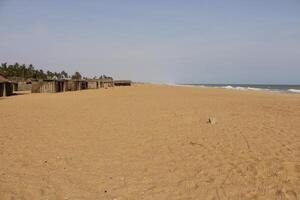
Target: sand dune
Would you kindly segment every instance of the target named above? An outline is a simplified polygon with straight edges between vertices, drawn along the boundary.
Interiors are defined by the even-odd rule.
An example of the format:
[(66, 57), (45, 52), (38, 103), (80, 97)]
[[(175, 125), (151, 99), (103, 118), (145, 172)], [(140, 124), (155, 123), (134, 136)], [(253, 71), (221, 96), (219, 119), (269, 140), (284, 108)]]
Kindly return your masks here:
[[(53, 94), (38, 94), (20, 95), (0, 99), (0, 200), (27, 199), (119, 199), (209, 199), (213, 200), (234, 199), (300, 199), (300, 94), (291, 94), (233, 91), (218, 89), (145, 85), (136, 85), (132, 87), (115, 88), (104, 90), (91, 90)], [(206, 123), (210, 116), (216, 117), (217, 123), (213, 125)]]

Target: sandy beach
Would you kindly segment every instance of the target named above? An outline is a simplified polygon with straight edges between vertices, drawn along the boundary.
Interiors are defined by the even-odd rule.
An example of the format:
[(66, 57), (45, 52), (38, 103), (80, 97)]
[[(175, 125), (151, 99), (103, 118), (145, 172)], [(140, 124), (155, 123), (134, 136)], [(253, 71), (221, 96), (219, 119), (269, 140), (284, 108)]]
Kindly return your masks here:
[[(268, 92), (241, 91), (207, 88), (182, 87), (144, 84), (127, 87), (89, 90), (51, 94), (26, 94), (0, 98), (0, 200), (67, 199), (73, 200), (86, 199), (130, 200), (149, 199), (209, 199), (213, 200), (234, 199), (300, 199), (300, 95)], [(209, 117), (215, 117), (218, 121), (214, 125), (207, 123)]]

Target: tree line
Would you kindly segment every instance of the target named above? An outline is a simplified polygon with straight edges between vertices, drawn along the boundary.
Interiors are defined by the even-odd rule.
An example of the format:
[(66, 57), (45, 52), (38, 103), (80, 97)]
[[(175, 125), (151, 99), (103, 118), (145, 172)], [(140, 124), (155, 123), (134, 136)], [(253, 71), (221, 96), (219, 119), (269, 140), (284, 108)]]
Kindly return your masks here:
[(15, 80), (19, 81), (22, 80), (24, 81), (28, 79), (61, 79), (66, 78), (77, 79), (81, 79), (82, 75), (78, 72), (76, 72), (72, 75), (71, 76), (66, 72), (64, 70), (60, 72), (43, 71), (42, 69), (37, 69), (31, 64), (28, 65), (22, 64), (17, 63), (9, 65), (6, 63), (1, 63), (0, 69), (0, 73), (4, 75), (6, 77), (11, 80)]
[(75, 72), (72, 76), (69, 76), (67, 72), (64, 71), (58, 72), (45, 71), (41, 69), (36, 69), (32, 64), (28, 65), (16, 63), (12, 65), (8, 65), (7, 63), (1, 63), (0, 69), (0, 73), (7, 77), (7, 78), (12, 80), (21, 79), (25, 80), (28, 79), (53, 79), (58, 78), (56, 79), (66, 78), (81, 79), (82, 77), (80, 73), (79, 72)]
[[(17, 81), (25, 81), (29, 79), (39, 79), (37, 80), (43, 79), (41, 80), (50, 79), (77, 79), (75, 80), (82, 79), (88, 79), (87, 77), (83, 77), (80, 73), (81, 72), (76, 72), (72, 75), (70, 75), (66, 72), (64, 70), (60, 72), (43, 71), (42, 69), (37, 69), (31, 64), (27, 65), (23, 64), (20, 64), (16, 62), (15, 64), (11, 64), (9, 65), (6, 63), (1, 63), (0, 69), (0, 73), (10, 80)], [(99, 76), (100, 79), (112, 79), (112, 77), (104, 75)], [(92, 79), (98, 79), (97, 75)]]

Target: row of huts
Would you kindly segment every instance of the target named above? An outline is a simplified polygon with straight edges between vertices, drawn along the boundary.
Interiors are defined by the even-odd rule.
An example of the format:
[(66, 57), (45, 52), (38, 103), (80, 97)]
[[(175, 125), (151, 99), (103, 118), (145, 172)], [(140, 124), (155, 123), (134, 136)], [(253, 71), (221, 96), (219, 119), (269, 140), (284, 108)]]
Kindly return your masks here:
[[(101, 79), (79, 80), (73, 80), (69, 79), (55, 80), (47, 80), (35, 81), (31, 82), (31, 89), (32, 93), (52, 93), (59, 92), (74, 91), (88, 89), (92, 89), (105, 88), (117, 86), (125, 86), (125, 85), (129, 86), (131, 85), (131, 81), (115, 81), (111, 78), (106, 78), (105, 79)], [(123, 85), (120, 85), (119, 82), (123, 82)]]
[(129, 86), (132, 84), (130, 80), (114, 80), (111, 78), (89, 79), (90, 80), (78, 80), (64, 79), (56, 80), (52, 79), (46, 80), (29, 80), (17, 83), (7, 80), (4, 76), (0, 74), (0, 96), (9, 96), (13, 94), (13, 91), (30, 91), (33, 93), (54, 93), (59, 92), (74, 91), (88, 89), (106, 88), (110, 87), (119, 86)]
[(74, 91), (86, 89), (88, 88), (88, 84), (86, 81), (80, 80), (40, 80), (38, 81), (32, 81), (31, 86), (31, 92), (34, 93), (52, 93), (59, 92)]

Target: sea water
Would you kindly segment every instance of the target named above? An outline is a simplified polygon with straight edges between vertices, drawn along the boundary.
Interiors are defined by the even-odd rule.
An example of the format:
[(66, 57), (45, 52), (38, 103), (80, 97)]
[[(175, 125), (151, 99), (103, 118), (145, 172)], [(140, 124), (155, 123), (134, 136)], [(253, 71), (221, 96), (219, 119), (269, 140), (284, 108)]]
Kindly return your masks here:
[(278, 92), (295, 93), (299, 93), (300, 95), (300, 85), (275, 85), (269, 84), (271, 85), (265, 84), (179, 84), (181, 85), (190, 86), (211, 87), (228, 89), (235, 90), (245, 90), (264, 91)]

